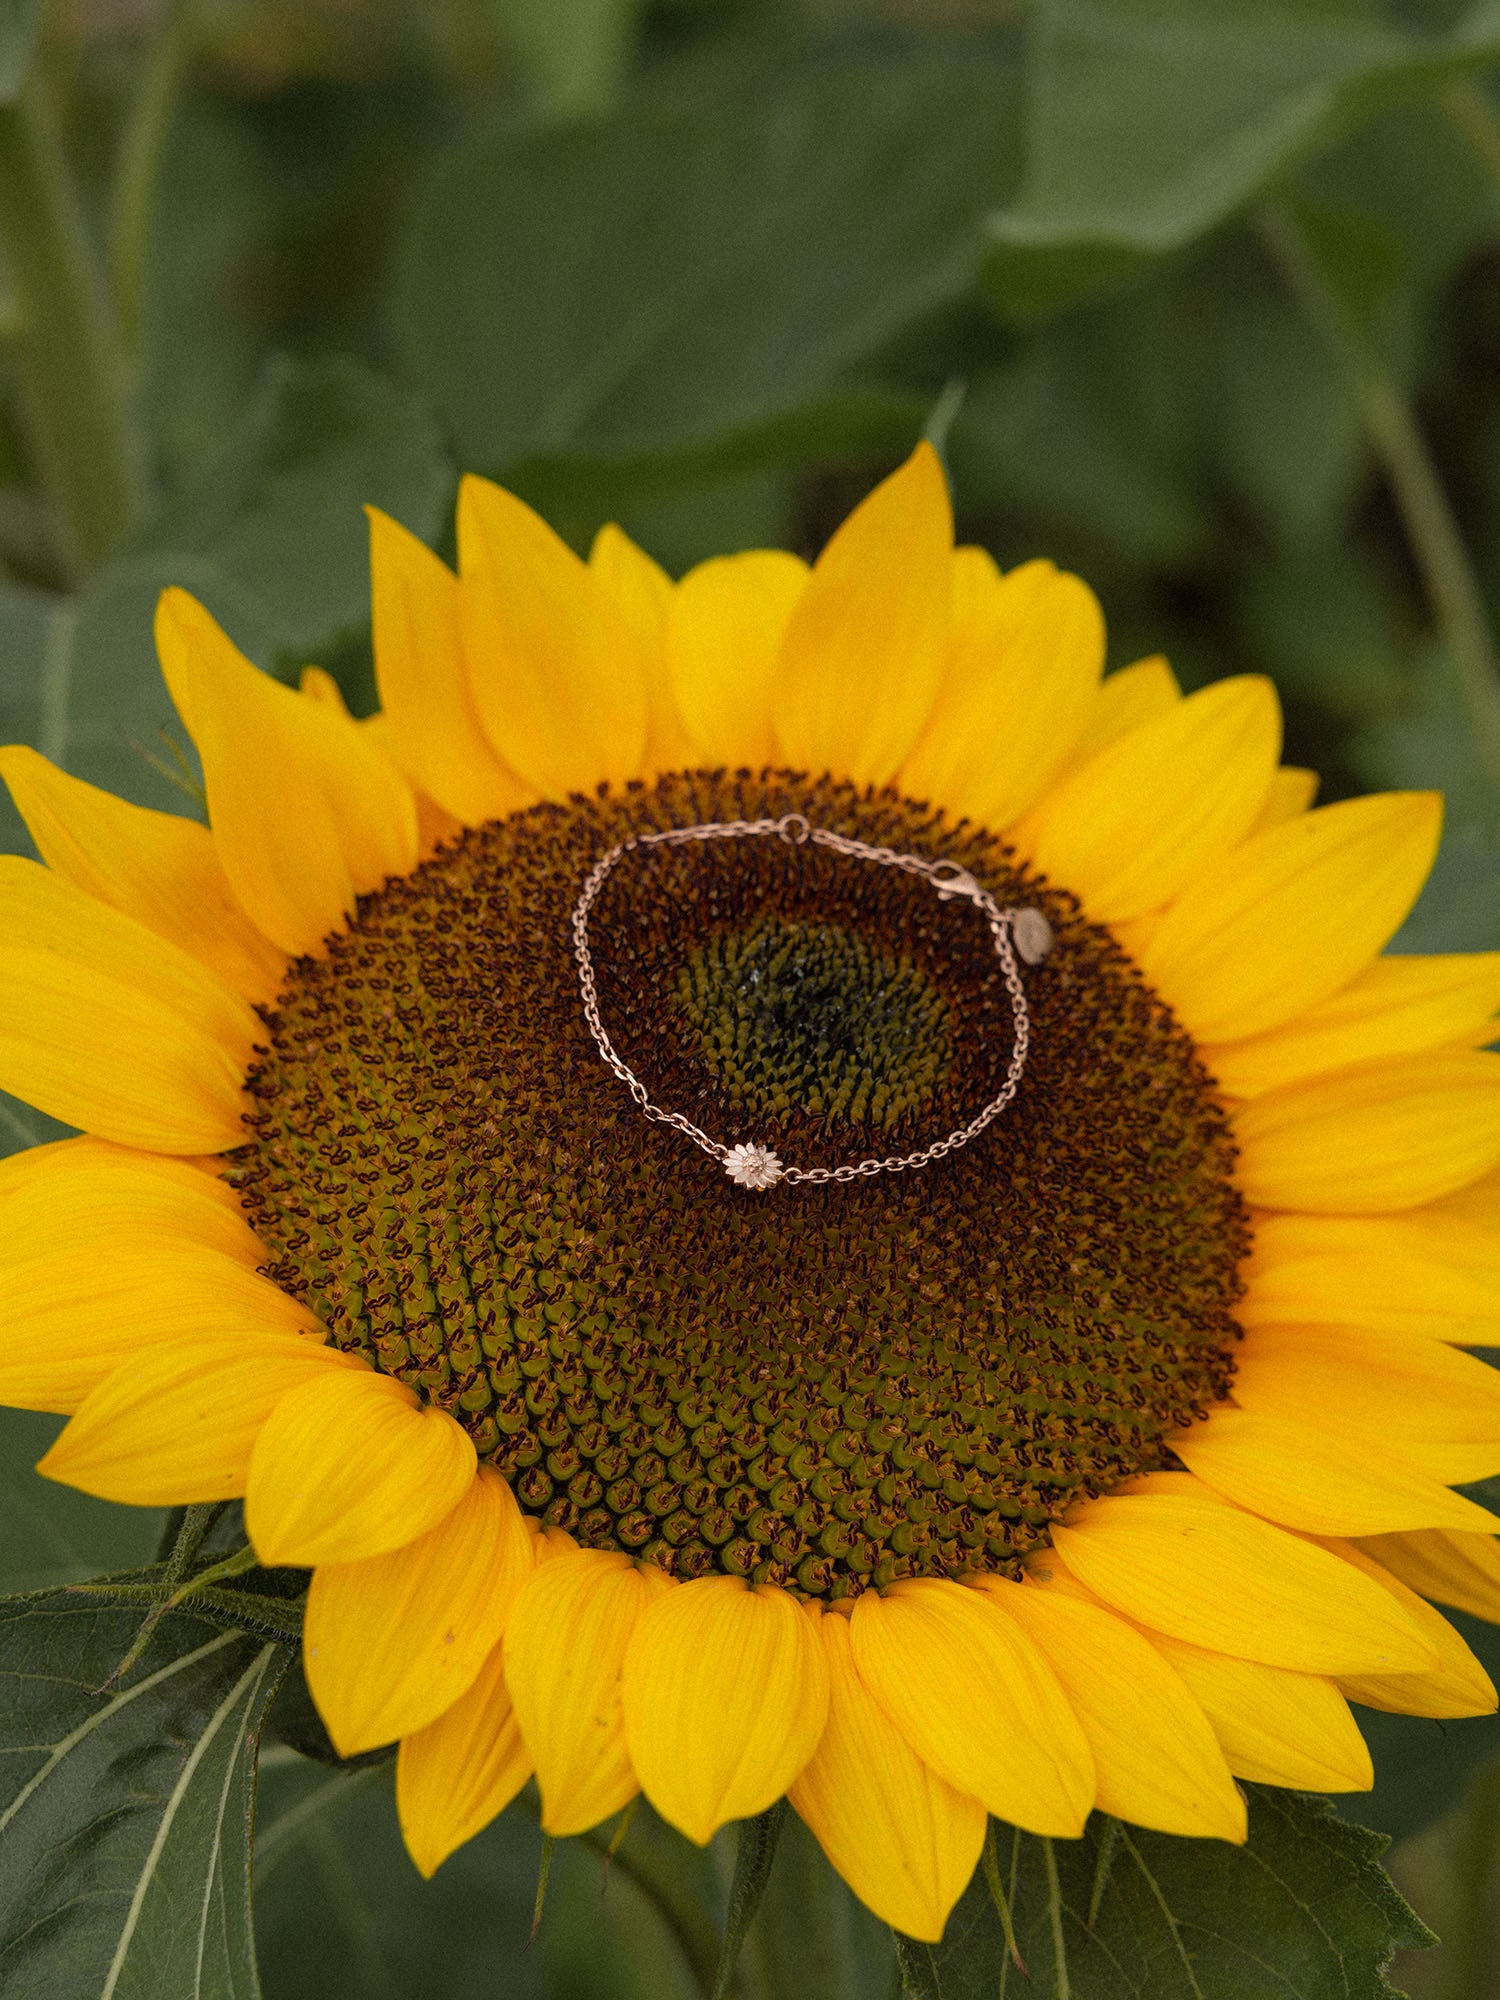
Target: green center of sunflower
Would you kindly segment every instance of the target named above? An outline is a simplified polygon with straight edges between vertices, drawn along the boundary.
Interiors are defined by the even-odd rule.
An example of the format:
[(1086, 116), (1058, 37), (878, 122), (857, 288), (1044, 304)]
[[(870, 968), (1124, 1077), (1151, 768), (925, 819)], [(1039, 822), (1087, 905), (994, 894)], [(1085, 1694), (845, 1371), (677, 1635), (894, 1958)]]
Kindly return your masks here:
[[(594, 1546), (640, 1554), (685, 1577), (723, 1571), (834, 1596), (915, 1573), (949, 1575), (1013, 1563), (1071, 1503), (1170, 1462), (1172, 1437), (1227, 1391), (1244, 1223), (1226, 1124), (1190, 1042), (1106, 932), (1085, 922), (1071, 898), (1028, 877), (1000, 841), (889, 794), (769, 773), (670, 778), (620, 797), (542, 807), (472, 831), (372, 897), (321, 956), (294, 965), (252, 1079), (252, 1137), (230, 1164), (279, 1282), (318, 1311), (334, 1339), (451, 1412), (512, 1483), (523, 1508)], [(1044, 965), (1025, 969), (1032, 1044), (1018, 1096), (980, 1138), (924, 1169), (747, 1191), (678, 1131), (647, 1119), (598, 1055), (581, 1007), (568, 918), (588, 871), (632, 831), (795, 812), (856, 839), (958, 862), (1004, 903), (1038, 904), (1058, 939)], [(965, 1124), (1000, 1090), (1014, 1044), (1010, 999), (984, 921), (967, 901), (940, 902), (926, 881), (815, 847), (765, 838), (634, 849), (607, 877), (589, 921), (601, 1019), (650, 1097), (727, 1145), (756, 1140), (801, 1167), (918, 1150)]]
[(950, 1061), (947, 1002), (914, 961), (884, 954), (866, 938), (839, 925), (795, 921), (768, 913), (745, 929), (712, 937), (689, 954), (677, 976), (675, 997), (697, 1033), (702, 1061), (736, 1101), (762, 1118), (779, 1119), (795, 1109), (818, 1116), (887, 1128), (927, 1106)]

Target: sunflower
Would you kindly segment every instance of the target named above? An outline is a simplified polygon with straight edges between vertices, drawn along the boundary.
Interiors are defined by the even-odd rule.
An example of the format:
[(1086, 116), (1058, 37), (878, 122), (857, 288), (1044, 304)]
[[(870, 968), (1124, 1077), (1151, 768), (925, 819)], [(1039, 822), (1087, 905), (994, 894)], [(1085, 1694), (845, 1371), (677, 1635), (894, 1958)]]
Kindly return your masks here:
[[(1313, 775), (1282, 765), (1274, 690), (1250, 675), (1183, 696), (1160, 657), (1103, 676), (1103, 619), (1086, 585), (1040, 560), (1007, 572), (954, 538), (941, 466), (925, 446), (853, 511), (813, 567), (777, 551), (708, 560), (676, 584), (614, 527), (582, 562), (517, 498), (477, 477), (459, 495), (457, 575), (389, 518), (371, 514), (379, 715), (356, 722), (315, 670), (296, 692), (253, 668), (191, 597), (168, 590), (156, 626), (166, 682), (201, 761), (209, 825), (135, 808), (14, 747), (2, 768), (44, 861), (0, 861), (0, 1085), (84, 1133), (6, 1162), (0, 1196), (5, 1293), (0, 1399), (71, 1416), (41, 1470), (97, 1496), (151, 1505), (242, 1500), (256, 1558), (311, 1569), (303, 1650), (310, 1689), (341, 1754), (397, 1743), (397, 1801), (411, 1857), (428, 1874), (536, 1777), (548, 1832), (583, 1832), (644, 1795), (693, 1842), (786, 1796), (856, 1893), (901, 1931), (935, 1940), (976, 1863), (989, 1813), (1046, 1836), (1077, 1836), (1092, 1808), (1178, 1835), (1244, 1838), (1242, 1779), (1323, 1791), (1367, 1787), (1371, 1763), (1348, 1703), (1449, 1718), (1495, 1707), (1486, 1674), (1432, 1602), (1500, 1617), (1499, 1520), (1451, 1487), (1500, 1473), (1500, 1378), (1461, 1347), (1500, 1339), (1500, 1064), (1493, 1053), (1500, 958), (1382, 956), (1433, 862), (1440, 803), (1412, 792), (1313, 806)], [(1039, 912), (1052, 949), (1007, 968), (984, 910)], [(573, 913), (588, 881), (595, 1013), (639, 1093), (601, 1055), (580, 984)], [(746, 1147), (799, 1173), (727, 1176)]]

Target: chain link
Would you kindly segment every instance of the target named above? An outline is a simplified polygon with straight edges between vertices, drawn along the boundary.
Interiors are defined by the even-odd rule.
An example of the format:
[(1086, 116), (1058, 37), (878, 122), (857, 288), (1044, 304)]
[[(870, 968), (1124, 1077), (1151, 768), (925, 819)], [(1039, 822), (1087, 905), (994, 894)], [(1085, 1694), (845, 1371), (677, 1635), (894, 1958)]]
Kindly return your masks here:
[[(571, 914), (571, 929), (584, 1017), (601, 1056), (647, 1118), (677, 1130), (741, 1179), (735, 1162), (753, 1156), (766, 1163), (746, 1185), (846, 1183), (864, 1177), (919, 1168), (952, 1153), (981, 1135), (1015, 1097), (1024, 1072), (1030, 1040), (1030, 1015), (1012, 934), (1018, 918), (1030, 921), (1034, 943), (1026, 957), (1039, 960), (1050, 944), (1050, 933), (1039, 911), (1000, 907), (969, 871), (946, 859), (933, 860), (854, 839), (814, 825), (800, 812), (775, 818), (714, 822), (635, 835), (613, 846), (593, 865)], [(1011, 1003), (1015, 1040), (1002, 1089), (969, 1123), (919, 1151), (827, 1168), (786, 1166), (759, 1144), (729, 1147), (714, 1139), (684, 1115), (653, 1103), (643, 1083), (617, 1052), (601, 1018), (588, 930), (589, 914), (608, 876), (627, 854), (646, 849), (773, 835), (794, 846), (815, 845), (849, 858), (899, 870), (929, 881), (942, 901), (967, 899), (986, 919)]]

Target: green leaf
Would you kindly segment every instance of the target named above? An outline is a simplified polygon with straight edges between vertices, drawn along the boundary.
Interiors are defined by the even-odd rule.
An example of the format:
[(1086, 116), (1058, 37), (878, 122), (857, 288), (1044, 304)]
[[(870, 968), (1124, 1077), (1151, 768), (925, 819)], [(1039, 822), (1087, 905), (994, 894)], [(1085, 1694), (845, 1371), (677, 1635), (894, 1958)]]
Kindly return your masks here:
[[(830, 1864), (808, 1827), (794, 1812), (787, 1814), (765, 1892), (744, 1951), (750, 1991), (775, 1995), (818, 1996), (818, 2000), (884, 2000), (895, 1991), (892, 1934), (858, 1899)], [(748, 1968), (759, 1962), (760, 1987)]]
[(1445, 794), (1445, 825), (1437, 862), (1413, 912), (1392, 943), (1397, 952), (1444, 952), (1500, 949), (1500, 780), (1482, 767), (1456, 674), (1446, 656), (1435, 647), (1410, 676), (1404, 706), (1359, 730), (1349, 746), (1350, 764), (1363, 783), (1373, 788), (1436, 788)]
[(1205, 386), (1213, 421), (1205, 427), (1205, 444), (1225, 485), (1279, 544), (1301, 553), (1339, 533), (1369, 468), (1369, 446), (1358, 408), (1336, 354), (1286, 286), (1286, 281), (1243, 239), (1208, 253), (1196, 290), (1207, 335)]
[(643, 0), (488, 0), (489, 10), (502, 34), (520, 56), (538, 99), (549, 114), (560, 117), (595, 114), (607, 108), (616, 97), (631, 58)]
[(71, 1136), (73, 1128), (68, 1127), (3, 1092), (0, 1092), (0, 1158), (53, 1140)]
[(16, 99), (28, 70), (42, 15), (42, 0), (0, 0), (0, 104), (12, 102)]
[(166, 1621), (124, 1685), (99, 1692), (130, 1644), (139, 1620), (133, 1611), (108, 1611), (64, 1591), (8, 1601), (0, 1612), (0, 1984), (10, 2000), (53, 2000), (62, 1995), (118, 2000), (247, 2000), (258, 1994), (250, 1929), (249, 1840), (256, 1743), (285, 1656), (275, 1646), (212, 1629), (183, 1614)]
[(796, 449), (795, 419), (832, 398), (896, 334), (966, 290), (976, 266), (978, 220), (1014, 183), (1014, 67), (973, 53), (966, 59), (826, 66), (790, 84), (763, 86), (755, 99), (670, 115), (639, 114), (571, 131), (495, 132), (453, 153), (418, 200), (399, 260), (393, 331), (403, 371), (443, 413), (464, 465), (496, 473), (538, 460), (681, 461), (707, 467)]
[[(45, 738), (56, 740), (61, 679), (71, 650), (71, 626), (59, 614), (65, 612), (65, 600), (36, 590), (0, 581), (0, 657), (6, 664), (0, 679), (0, 741), (38, 744)], [(0, 851), (32, 853), (31, 844), (6, 792), (0, 786)]]
[[(202, 600), (244, 652), (268, 670), (337, 648), (369, 625), (369, 577), (365, 502), (384, 507), (429, 541), (438, 538), (449, 513), (453, 478), (433, 422), (415, 401), (353, 361), (338, 359), (276, 366), (204, 481), (157, 518), (147, 546), (107, 566), (72, 600), (0, 584), (0, 654), (7, 663), (0, 698), (2, 740), (28, 742), (75, 775), (143, 805), (194, 812), (192, 751), (162, 681), (153, 638), (155, 604), (166, 586), (178, 584)], [(0, 843), (14, 851), (31, 851), (9, 803), (0, 822)]]
[[(521, 1803), (512, 1807), (424, 1883), (405, 1854), (397, 1825), (390, 1764), (337, 1773), (280, 1754), (267, 1760), (257, 1827), (256, 1908), (261, 1970), (267, 2000), (326, 2000), (347, 1995), (377, 2000), (579, 2000), (702, 2000), (677, 1950), (619, 1856), (612, 1865), (587, 1841), (559, 1840), (555, 1849), (543, 1923), (534, 1948), (527, 1948), (541, 1855), (540, 1829)], [(704, 1858), (641, 1810), (624, 1844), (666, 1838), (674, 1871), (698, 1871)]]
[[(158, 810), (193, 811), (193, 767), (173, 753), (187, 751), (187, 739), (166, 692), (153, 644), (155, 603), (166, 585), (177, 582), (201, 598), (252, 657), (266, 658), (276, 643), (263, 607), (213, 559), (189, 553), (149, 552), (123, 559), (101, 571), (78, 598), (66, 599), (0, 588), (0, 644), (6, 644), (6, 689), (0, 711), (5, 741), (26, 741), (76, 776)], [(7, 805), (6, 846), (29, 853), (29, 844)]]
[(1252, 554), (1242, 563), (1234, 585), (1234, 610), (1245, 657), (1273, 675), (1283, 696), (1301, 705), (1311, 704), (1338, 721), (1361, 726), (1400, 711), (1407, 700), (1408, 642), (1397, 580), (1366, 545), (1341, 535), (1334, 539), (1315, 541), (1267, 560)]
[(190, 555), (214, 563), (230, 583), (259, 605), (275, 655), (293, 668), (333, 649), (368, 626), (370, 585), (365, 505), (379, 506), (430, 543), (446, 529), (455, 481), (434, 420), (419, 402), (350, 358), (333, 357), (310, 361), (275, 364), (213, 465), (159, 516), (151, 531), (151, 546), (172, 561)]
[(114, 1505), (38, 1476), (33, 1468), (61, 1428), (61, 1419), (40, 1413), (0, 1408), (0, 1595), (80, 1582), (104, 1572), (134, 1568), (151, 1561), (159, 1541), (163, 1517), (161, 1510)]
[(241, 415), (274, 332), (273, 317), (280, 287), (274, 261), (278, 190), (276, 154), (231, 109), (193, 94), (180, 103), (164, 146), (147, 248), (140, 341), (140, 402), (169, 491), (198, 475), (221, 452), (224, 438)]
[(1254, 0), (1228, 8), (1219, 0), (1038, 0), (1030, 14), (1026, 178), (1015, 203), (991, 217), (987, 287), (1002, 312), (1025, 318), (1124, 278), (1148, 260), (1183, 248), (1237, 212), (1277, 178), (1361, 117), (1403, 94), (1500, 55), (1500, 7), (1480, 0), (1448, 34), (1401, 32), (1374, 5), (1348, 0)]
[[(1428, 1826), (1451, 1809), (1478, 1768), (1500, 1752), (1500, 1717), (1493, 1714), (1444, 1722), (1361, 1709), (1357, 1719), (1371, 1751), (1377, 1781), (1371, 1793), (1347, 1796), (1338, 1802), (1340, 1811), (1355, 1822), (1400, 1840)], [(1458, 1629), (1492, 1679), (1500, 1675), (1500, 1629), (1447, 1608), (1442, 1615)]]
[[(1197, 384), (1188, 360), (1178, 300), (1163, 286), (1067, 314), (1027, 343), (1012, 362), (972, 381), (953, 429), (948, 450), (957, 488), (967, 507), (997, 505), (1023, 513), (1033, 536), (1057, 527), (1098, 538), (1115, 560), (1137, 566), (1186, 562), (1206, 549), (1208, 513), (1190, 460)], [(1014, 553), (1043, 554), (1043, 546), (1030, 545)]]
[(1467, 137), (1440, 103), (1420, 97), (1382, 109), (1310, 164), (1299, 178), (1309, 197), (1323, 206), (1361, 217), (1385, 231), (1399, 246), (1400, 277), (1423, 295), (1444, 282), (1472, 255), (1494, 237), (1496, 192), (1491, 174)]
[(1022, 1977), (1006, 1952), (1001, 1921), (980, 1872), (963, 1899), (938, 1947), (901, 1941), (900, 1952), (907, 1993), (921, 2000), (1209, 2000), (1390, 2000), (1384, 1971), (1396, 1949), (1434, 1942), (1377, 1863), (1386, 1840), (1340, 1820), (1325, 1803), (1286, 1793), (1251, 1789), (1250, 1839), (1244, 1848), (1120, 1827), (1111, 1852), (1103, 1853), (1108, 1822), (1096, 1815), (1081, 1840), (1050, 1842), (1001, 1828), (998, 1859), (1028, 1977)]

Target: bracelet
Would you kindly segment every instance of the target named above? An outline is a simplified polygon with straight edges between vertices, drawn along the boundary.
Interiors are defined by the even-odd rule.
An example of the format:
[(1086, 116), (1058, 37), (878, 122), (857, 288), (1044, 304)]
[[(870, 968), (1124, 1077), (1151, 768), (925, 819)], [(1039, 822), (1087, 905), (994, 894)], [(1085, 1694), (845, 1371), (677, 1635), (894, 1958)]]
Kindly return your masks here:
[[(932, 860), (857, 840), (811, 824), (805, 815), (794, 811), (776, 819), (713, 822), (636, 835), (614, 845), (596, 861), (572, 910), (571, 925), (584, 1017), (602, 1059), (626, 1087), (646, 1117), (677, 1130), (720, 1163), (735, 1183), (758, 1192), (779, 1184), (846, 1182), (884, 1172), (899, 1172), (924, 1166), (975, 1140), (1014, 1098), (1025, 1068), (1030, 1038), (1030, 1013), (1016, 958), (1034, 966), (1043, 960), (1053, 944), (1051, 925), (1036, 907), (1000, 907), (969, 871), (949, 860)], [(588, 933), (589, 913), (606, 879), (626, 854), (653, 847), (773, 836), (791, 845), (813, 844), (860, 861), (898, 869), (929, 881), (940, 900), (967, 899), (985, 918), (1011, 1001), (1015, 1042), (1002, 1089), (969, 1123), (919, 1151), (828, 1168), (787, 1166), (772, 1149), (756, 1141), (724, 1145), (681, 1114), (654, 1103), (642, 1082), (618, 1054), (601, 1019)]]

